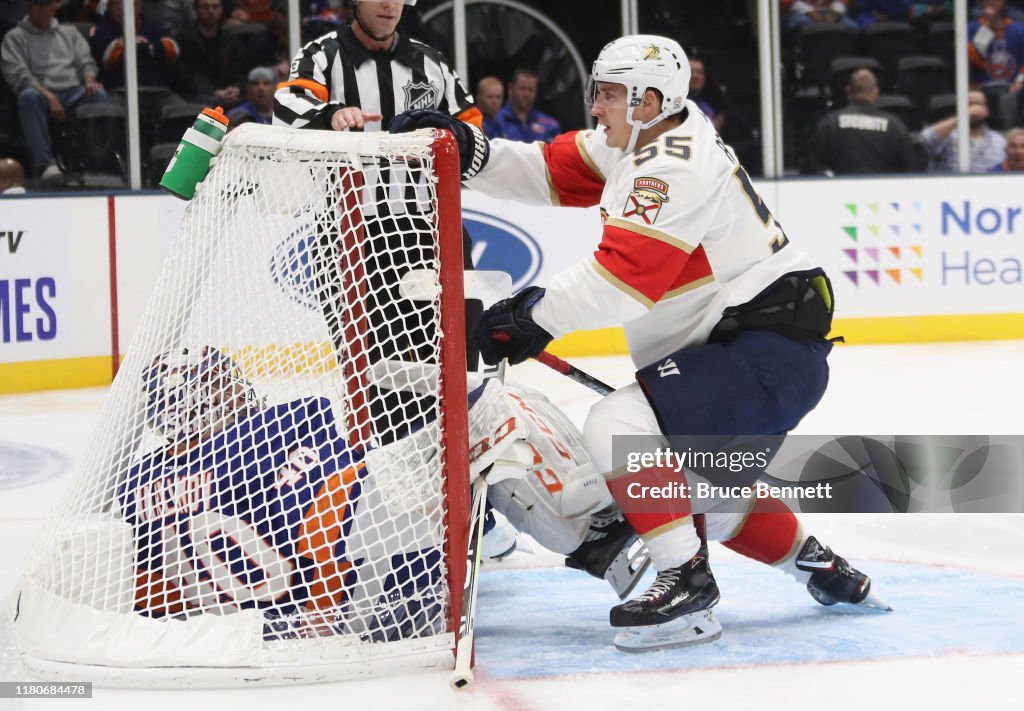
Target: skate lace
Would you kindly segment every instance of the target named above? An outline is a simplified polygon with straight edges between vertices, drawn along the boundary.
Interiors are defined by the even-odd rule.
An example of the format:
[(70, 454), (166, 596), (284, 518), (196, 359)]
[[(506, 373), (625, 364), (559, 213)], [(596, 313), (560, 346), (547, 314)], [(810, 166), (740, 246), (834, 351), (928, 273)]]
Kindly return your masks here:
[(672, 589), (678, 581), (680, 577), (680, 570), (677, 568), (673, 568), (658, 573), (650, 588), (642, 595), (636, 601), (648, 601), (657, 599), (662, 597)]

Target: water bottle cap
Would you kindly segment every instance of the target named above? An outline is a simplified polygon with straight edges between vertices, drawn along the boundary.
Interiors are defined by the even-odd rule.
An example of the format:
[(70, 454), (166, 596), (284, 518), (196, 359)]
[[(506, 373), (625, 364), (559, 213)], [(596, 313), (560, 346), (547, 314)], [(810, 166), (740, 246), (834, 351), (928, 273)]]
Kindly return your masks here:
[(230, 123), (227, 117), (224, 113), (222, 107), (219, 106), (213, 109), (209, 108), (204, 108), (201, 113), (221, 123), (226, 126)]

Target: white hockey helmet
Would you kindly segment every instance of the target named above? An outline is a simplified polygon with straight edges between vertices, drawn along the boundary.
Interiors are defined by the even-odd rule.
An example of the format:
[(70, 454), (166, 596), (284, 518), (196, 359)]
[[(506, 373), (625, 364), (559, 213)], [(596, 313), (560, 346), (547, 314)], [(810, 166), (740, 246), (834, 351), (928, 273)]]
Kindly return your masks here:
[[(672, 39), (654, 35), (628, 35), (615, 40), (604, 47), (593, 65), (585, 96), (588, 105), (592, 105), (596, 96), (598, 82), (621, 84), (626, 88), (627, 121), (634, 129), (626, 152), (633, 151), (640, 130), (649, 128), (665, 118), (682, 111), (688, 92), (691, 72), (688, 58), (679, 44)], [(660, 114), (643, 124), (633, 119), (634, 109), (639, 106), (647, 89), (656, 89), (662, 94), (662, 104)]]
[(204, 346), (196, 349), (183, 348), (158, 355), (143, 374), (143, 389), (145, 401), (145, 417), (148, 425), (174, 443), (182, 443), (207, 436), (231, 424), (245, 414), (262, 406), (251, 385), (242, 375), (238, 365), (230, 358), (212, 346)]

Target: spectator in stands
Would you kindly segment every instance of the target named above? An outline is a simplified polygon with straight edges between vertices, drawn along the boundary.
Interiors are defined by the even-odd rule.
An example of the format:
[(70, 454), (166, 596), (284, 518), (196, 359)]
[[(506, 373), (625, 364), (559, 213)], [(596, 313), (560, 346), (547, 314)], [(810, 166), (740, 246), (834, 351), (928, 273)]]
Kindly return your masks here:
[(953, 0), (919, 0), (917, 1), (908, 3), (907, 19), (912, 23), (925, 22), (929, 23), (935, 21), (952, 21), (954, 17), (954, 4)]
[(704, 61), (698, 57), (690, 56), (689, 61), (691, 72), (689, 87), (688, 98), (695, 102), (702, 111), (712, 122), (716, 129), (720, 132), (725, 121), (725, 114), (713, 107), (705, 93), (707, 81)]
[(240, 126), (249, 123), (256, 123), (252, 115), (247, 113), (245, 114), (239, 114), (232, 118), (227, 129), (228, 134)]
[(848, 0), (781, 0), (783, 28), (788, 37), (795, 40), (799, 35), (803, 27), (808, 24), (835, 24), (853, 29), (857, 28), (856, 22), (847, 15)]
[(865, 27), (880, 22), (910, 22), (923, 31), (934, 20), (953, 20), (953, 0), (862, 0), (860, 14), (857, 19), (860, 26)]
[(1006, 135), (1006, 140), (1005, 157), (1004, 161), (993, 168), (990, 172), (1001, 172), (1024, 171), (1024, 128), (1013, 128)]
[(290, 51), (288, 44), (288, 9), (286, 3), (273, 0), (234, 0), (228, 6), (227, 25), (259, 25), (266, 31), (260, 34), (254, 34), (246, 36), (246, 44), (251, 56), (258, 60), (259, 64), (268, 64), (274, 58), (274, 49), (280, 49), (287, 55)]
[(228, 23), (251, 23), (260, 24), (269, 27), (272, 21), (273, 9), (271, 0), (235, 0), (228, 19)]
[(812, 138), (809, 172), (829, 174), (906, 173), (912, 168), (912, 139), (907, 129), (899, 118), (875, 107), (879, 91), (876, 78), (870, 70), (860, 69), (852, 73), (846, 87), (849, 105), (829, 114), (820, 121)]
[(494, 121), (497, 133), (493, 136), (523, 142), (542, 141), (549, 144), (561, 131), (558, 121), (534, 108), (538, 89), (538, 75), (530, 69), (520, 68), (514, 72), (508, 87), (509, 98), (505, 105), (496, 115)]
[(970, 23), (968, 29), (969, 44), (968, 49), (972, 87), (992, 80), (1011, 82), (1011, 92), (1018, 92), (1024, 85), (1024, 26), (1015, 22), (1006, 14), (1005, 0), (982, 0), (983, 13), (979, 19)]
[(48, 120), (63, 123), (78, 104), (106, 101), (105, 89), (97, 80), (97, 66), (90, 54), (88, 45), (76, 28), (61, 24), (54, 18), (60, 0), (30, 0), (25, 18), (4, 37), (1, 49), (3, 78), (17, 98), (18, 114), (30, 154), (33, 175), (41, 177), (44, 183), (59, 182), (62, 174), (54, 162)]
[(79, 22), (91, 22), (98, 18), (101, 0), (62, 0), (56, 15), (59, 21), (68, 23)]
[[(170, 92), (171, 76), (169, 69), (178, 59), (180, 52), (178, 43), (160, 29), (143, 21), (141, 2), (134, 2), (138, 82), (140, 86), (158, 87), (165, 88)], [(124, 52), (123, 23), (124, 13), (123, 0), (107, 0), (106, 12), (99, 17), (90, 38), (90, 44), (93, 55), (101, 67), (103, 83), (110, 89), (124, 88), (124, 73), (123, 60)]]
[(906, 21), (910, 3), (906, 0), (863, 0), (860, 13), (857, 18), (858, 26), (865, 27), (880, 22)]
[(271, 125), (273, 117), (274, 95), (276, 87), (273, 68), (268, 67), (258, 67), (251, 70), (248, 75), (246, 89), (247, 100), (227, 114), (231, 123), (235, 123), (244, 117), (249, 117), (254, 122), (266, 125)]
[(142, 16), (147, 25), (158, 28), (163, 32), (173, 37), (180, 37), (196, 18), (193, 0), (134, 0), (142, 5)]
[[(1007, 5), (1006, 12), (1015, 22), (1024, 24), (1024, 8), (1021, 7), (1021, 0), (1012, 0)], [(981, 17), (984, 13), (983, 3), (979, 0), (973, 0), (969, 5), (969, 20), (975, 20)]]
[(476, 104), (483, 116), (483, 128), (485, 133), (489, 138), (500, 137), (495, 120), (496, 115), (501, 109), (504, 102), (504, 86), (499, 78), (492, 76), (485, 76), (478, 82), (474, 96)]
[(306, 43), (343, 25), (348, 23), (348, 8), (341, 5), (340, 0), (332, 0), (328, 2), (321, 0), (311, 0), (308, 6), (308, 14), (304, 14), (301, 18), (301, 34), (300, 39), (302, 43)]
[(233, 37), (222, 32), (225, 21), (222, 0), (194, 0), (196, 20), (180, 39), (181, 57), (177, 67), (176, 86), (181, 93), (201, 103), (216, 104), (227, 107), (236, 105), (240, 98), (239, 84), (241, 80), (243, 49)]
[[(987, 172), (1005, 158), (1006, 139), (999, 133), (990, 129), (985, 122), (989, 115), (987, 103), (984, 92), (973, 90), (968, 93), (970, 134), (970, 172)], [(920, 135), (921, 142), (929, 155), (931, 172), (956, 172), (958, 168), (958, 147), (957, 117), (954, 115), (925, 128)]]
[(25, 194), (26, 191), (24, 186), (25, 180), (24, 170), (20, 162), (12, 158), (0, 158), (0, 195), (12, 195)]

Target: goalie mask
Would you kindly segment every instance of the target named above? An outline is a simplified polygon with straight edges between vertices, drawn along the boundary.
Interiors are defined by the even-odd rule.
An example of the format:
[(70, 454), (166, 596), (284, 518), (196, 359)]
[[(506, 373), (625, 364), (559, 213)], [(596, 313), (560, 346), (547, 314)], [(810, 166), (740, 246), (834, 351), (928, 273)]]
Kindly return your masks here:
[[(688, 91), (691, 71), (687, 56), (678, 43), (668, 38), (652, 35), (630, 35), (618, 39), (605, 46), (594, 63), (585, 93), (585, 101), (589, 107), (595, 103), (598, 81), (623, 85), (626, 89), (626, 121), (633, 129), (626, 149), (626, 153), (633, 152), (640, 131), (652, 127), (660, 121), (683, 110)], [(639, 106), (647, 89), (657, 89), (662, 95), (661, 111), (645, 124), (634, 119), (634, 111)]]
[(200, 349), (183, 349), (158, 355), (143, 375), (143, 385), (146, 402), (146, 423), (173, 443), (183, 443), (210, 435), (231, 424), (247, 413), (261, 407), (262, 403), (256, 396), (251, 384), (243, 377), (239, 368), (232, 359), (211, 346), (205, 346)]

